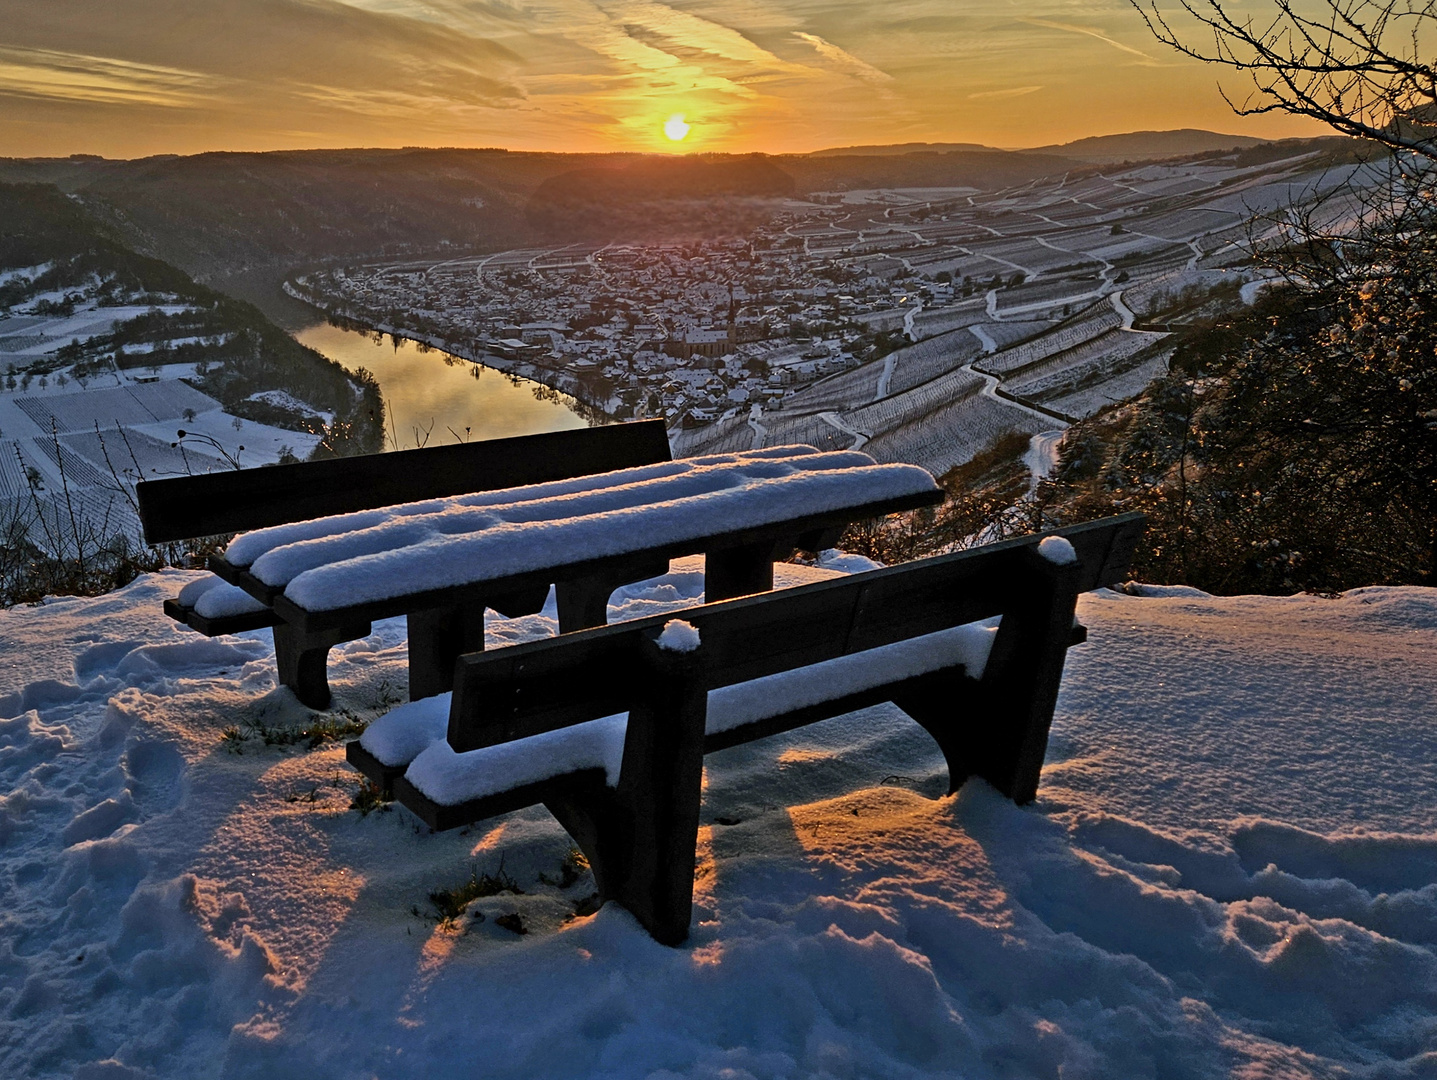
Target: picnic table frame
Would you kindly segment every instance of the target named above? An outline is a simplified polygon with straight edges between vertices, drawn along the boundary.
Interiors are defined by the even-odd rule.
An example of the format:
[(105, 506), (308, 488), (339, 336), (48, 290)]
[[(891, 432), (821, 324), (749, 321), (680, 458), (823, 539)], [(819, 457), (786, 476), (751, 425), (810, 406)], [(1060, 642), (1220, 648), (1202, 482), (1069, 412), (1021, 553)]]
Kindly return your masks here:
[(561, 634), (606, 624), (608, 596), (617, 588), (667, 573), (671, 559), (687, 555), (705, 555), (705, 600), (723, 600), (773, 589), (773, 563), (788, 558), (795, 550), (816, 551), (832, 546), (849, 523), (933, 505), (944, 497), (939, 489), (692, 539), (648, 547), (638, 551), (551, 565), (523, 573), (460, 586), (447, 586), (330, 610), (310, 611), (289, 600), (281, 586), (268, 585), (243, 568), (232, 566), (221, 556), (210, 556), (209, 567), (218, 576), (269, 606), (276, 616), (276, 653), (283, 632), (287, 664), (281, 678), (302, 700), (328, 698), (324, 673), (328, 649), (340, 643), (369, 635), (375, 620), (405, 615), (408, 620), (411, 700), (451, 690), (455, 659), (484, 648), (483, 612), (488, 607), (510, 618), (539, 612), (545, 604), (550, 586), (555, 585)]

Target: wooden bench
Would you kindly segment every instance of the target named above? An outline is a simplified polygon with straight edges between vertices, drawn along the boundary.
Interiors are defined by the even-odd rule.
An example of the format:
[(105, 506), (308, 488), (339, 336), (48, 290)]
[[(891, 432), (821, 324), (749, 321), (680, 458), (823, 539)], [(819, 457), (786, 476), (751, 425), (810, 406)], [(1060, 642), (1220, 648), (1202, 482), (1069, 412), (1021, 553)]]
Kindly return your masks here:
[[(137, 485), (138, 504), (146, 541), (154, 546), (193, 538), (240, 532), (415, 501), (536, 484), (672, 460), (665, 425), (656, 420), (387, 453), (145, 481)], [(369, 620), (357, 619), (316, 632), (288, 621), (263, 601), (238, 614), (207, 616), (172, 599), (165, 603), (165, 613), (208, 637), (273, 626), (280, 679), (310, 707), (325, 708), (330, 697), (325, 671), (328, 648), (369, 634)], [(447, 614), (443, 608), (414, 614), (422, 629), (410, 644), (423, 652), (426, 628), (433, 634), (441, 630)], [(515, 604), (500, 596), (488, 598), (490, 605), (510, 616), (535, 611), (532, 594)], [(217, 557), (210, 567), (224, 577), (227, 564)]]
[[(893, 702), (931, 733), (947, 760), (951, 792), (977, 775), (1020, 804), (1034, 799), (1067, 648), (1087, 635), (1073, 620), (1078, 593), (1123, 581), (1145, 519), (1130, 514), (867, 573), (460, 657), (446, 719), (427, 701), (399, 707), (346, 747), (349, 761), (435, 829), (446, 829), (540, 803), (550, 810), (590, 860), (602, 899), (620, 901), (661, 943), (678, 944), (688, 934), (704, 754), (884, 702)], [(697, 647), (687, 652), (661, 647), (677, 619), (697, 630)], [(971, 625), (1000, 616), (996, 631)]]

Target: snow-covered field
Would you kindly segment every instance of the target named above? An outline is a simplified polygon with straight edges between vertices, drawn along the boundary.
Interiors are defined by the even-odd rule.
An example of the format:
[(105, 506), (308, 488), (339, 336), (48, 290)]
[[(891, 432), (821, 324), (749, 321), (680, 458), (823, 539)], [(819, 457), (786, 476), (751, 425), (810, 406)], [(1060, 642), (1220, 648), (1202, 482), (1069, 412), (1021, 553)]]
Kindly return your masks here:
[[(1437, 590), (1365, 588), (1337, 598), (1215, 598), (1180, 588), (1092, 594), (1079, 607), (1091, 641), (1071, 653), (1038, 803), (1018, 809), (977, 781), (948, 798), (940, 755), (920, 728), (887, 706), (709, 757), (694, 926), (687, 947), (657, 946), (617, 907), (577, 916), (593, 880), (562, 869), (571, 844), (542, 809), (434, 836), (401, 809), (363, 814), (349, 807), (358, 785), (338, 745), (270, 747), (260, 734), (313, 720), (276, 681), (267, 631), (209, 641), (169, 624), (158, 605), (197, 575), (170, 570), (100, 599), (61, 599), (0, 614), (0, 1076), (13, 1077), (732, 1077), (1416, 1077), (1437, 1075)], [(330, 668), (338, 721), (370, 719), (404, 696), (403, 621), (336, 649)], [(686, 559), (665, 578), (615, 594), (614, 618), (671, 610), (698, 600), (700, 564)], [(461, 886), (474, 874), (507, 878), (518, 890), (477, 898), (457, 921), (439, 923), (429, 893)], [(553, 631), (551, 613), (490, 625), (496, 643)], [(834, 569), (784, 567), (780, 585), (814, 579)], [(527, 935), (498, 923), (517, 913)]]

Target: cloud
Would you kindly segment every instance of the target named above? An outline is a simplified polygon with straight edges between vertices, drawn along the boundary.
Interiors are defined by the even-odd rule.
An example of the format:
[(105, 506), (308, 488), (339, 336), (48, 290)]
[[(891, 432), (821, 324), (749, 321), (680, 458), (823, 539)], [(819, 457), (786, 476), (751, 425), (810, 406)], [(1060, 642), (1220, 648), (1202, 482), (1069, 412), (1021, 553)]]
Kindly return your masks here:
[(967, 100), (990, 100), (1014, 98), (1028, 95), (1043, 89), (1043, 85), (1030, 85), (1019, 87), (971, 93), (967, 95)]
[(819, 36), (807, 32), (795, 31), (793, 36), (811, 46), (825, 59), (845, 73), (873, 85), (891, 84), (895, 81), (891, 75), (869, 64)]
[(223, 81), (194, 71), (63, 51), (0, 46), (0, 94), (68, 102), (117, 105), (143, 105), (170, 108), (191, 107), (209, 98)]
[[(1016, 20), (1011, 0), (886, 0), (879, 4), (846, 0), (0, 0), (0, 155), (93, 152), (117, 155), (223, 149), (375, 145), (505, 145), (518, 149), (673, 149), (661, 133), (664, 118), (682, 111), (693, 125), (685, 150), (790, 150), (879, 141), (1053, 142), (1105, 130), (1227, 124), (1227, 113), (1201, 64), (1166, 66), (1103, 29), (1131, 16), (1124, 0), (1026, 0)], [(1127, 54), (1114, 64), (1108, 47)]]
[(1081, 26), (1044, 19), (1030, 17), (1019, 20), (1024, 23), (1062, 31), (1073, 34), (1087, 36), (1103, 42), (1121, 51), (1140, 58), (1144, 66), (1166, 66), (1145, 52), (1121, 42), (1093, 28)]

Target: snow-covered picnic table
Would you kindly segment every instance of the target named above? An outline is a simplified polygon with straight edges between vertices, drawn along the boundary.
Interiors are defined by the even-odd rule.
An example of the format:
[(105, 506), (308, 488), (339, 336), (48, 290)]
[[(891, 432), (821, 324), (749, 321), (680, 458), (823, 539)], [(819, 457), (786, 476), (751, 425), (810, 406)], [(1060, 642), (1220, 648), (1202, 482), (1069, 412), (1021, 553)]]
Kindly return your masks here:
[(371, 620), (404, 614), (410, 618), (411, 698), (449, 690), (455, 656), (483, 648), (482, 612), (487, 605), (511, 616), (539, 611), (552, 584), (557, 586), (560, 626), (565, 631), (602, 624), (608, 595), (617, 587), (664, 573), (674, 556), (706, 555), (706, 593), (711, 601), (772, 588), (772, 564), (797, 548), (815, 550), (831, 544), (848, 523), (940, 502), (941, 490), (927, 471), (911, 465), (877, 463), (862, 452), (821, 452), (805, 445), (659, 463), (529, 486), (441, 498), (275, 526), (241, 534), (210, 567), (235, 588), (212, 587), (196, 600), (196, 609), (219, 613), (270, 608), (280, 620), (275, 632), (299, 635), (305, 657), (280, 676), (300, 694), (323, 677), (324, 655), (332, 645), (369, 634)]

